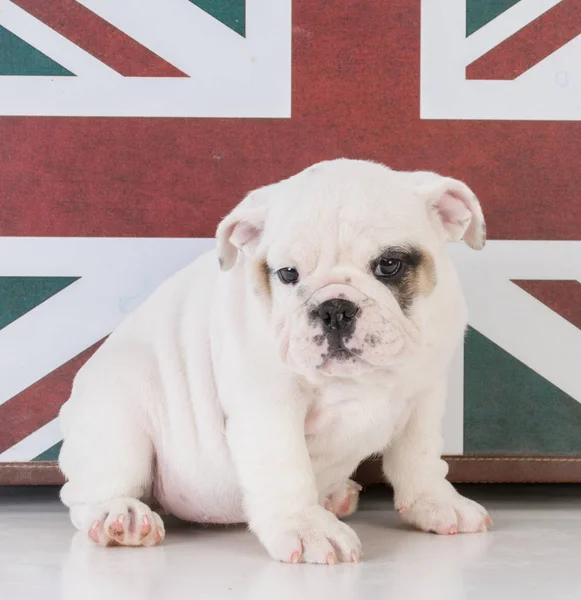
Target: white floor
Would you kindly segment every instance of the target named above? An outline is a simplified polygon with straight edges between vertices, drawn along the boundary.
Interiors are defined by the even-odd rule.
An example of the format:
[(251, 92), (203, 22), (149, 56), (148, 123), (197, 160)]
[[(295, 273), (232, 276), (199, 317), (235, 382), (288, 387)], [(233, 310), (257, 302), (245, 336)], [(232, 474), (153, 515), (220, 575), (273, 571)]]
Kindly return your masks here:
[(333, 566), (283, 565), (269, 559), (254, 537), (243, 528), (206, 528), (170, 522), (164, 546), (153, 548), (98, 548), (74, 531), (53, 489), (0, 488), (0, 600), (72, 599), (77, 600), (206, 599), (299, 600), (316, 599), (473, 600), (581, 600), (581, 486), (464, 487), (462, 491), (488, 506), (496, 526), (487, 534), (442, 537), (409, 530), (396, 519), (387, 490), (371, 490), (364, 495), (360, 511), (350, 521), (363, 541), (365, 556), (363, 563)]

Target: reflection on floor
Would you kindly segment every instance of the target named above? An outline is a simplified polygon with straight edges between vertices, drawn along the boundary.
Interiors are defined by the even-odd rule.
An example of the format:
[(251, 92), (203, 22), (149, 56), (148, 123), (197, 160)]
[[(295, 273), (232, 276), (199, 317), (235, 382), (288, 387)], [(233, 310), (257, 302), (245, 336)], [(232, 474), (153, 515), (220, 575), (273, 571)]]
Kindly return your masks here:
[(487, 534), (442, 537), (410, 530), (396, 518), (388, 490), (376, 489), (364, 493), (359, 512), (349, 520), (363, 542), (365, 557), (363, 563), (333, 566), (283, 565), (269, 559), (256, 539), (244, 527), (214, 528), (172, 522), (163, 547), (99, 549), (74, 531), (54, 489), (0, 488), (0, 599), (5, 600), (45, 600), (61, 598), (69, 600), (213, 599), (286, 600), (330, 599), (463, 600), (560, 600), (581, 598), (581, 486), (465, 486), (462, 491), (488, 507), (496, 526)]

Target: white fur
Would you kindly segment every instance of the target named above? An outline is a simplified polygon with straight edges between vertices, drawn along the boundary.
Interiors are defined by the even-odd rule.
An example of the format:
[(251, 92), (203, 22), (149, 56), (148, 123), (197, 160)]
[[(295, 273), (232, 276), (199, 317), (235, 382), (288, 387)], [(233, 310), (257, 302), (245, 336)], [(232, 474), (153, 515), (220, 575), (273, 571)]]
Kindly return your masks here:
[[(485, 530), (488, 516), (481, 507), (457, 494), (445, 479), (440, 426), (444, 404), (446, 369), (466, 327), (466, 310), (455, 271), (444, 250), (445, 242), (469, 234), (472, 247), (484, 245), (483, 217), (477, 201), (465, 184), (428, 173), (399, 173), (371, 162), (342, 160), (320, 163), (289, 179), (251, 193), (220, 225), (217, 236), (223, 272), (213, 251), (171, 278), (119, 327), (78, 374), (71, 397), (61, 412), (65, 440), (59, 461), (68, 479), (61, 497), (70, 508), (73, 523), (99, 543), (109, 544), (108, 525), (124, 509), (129, 519), (141, 519), (147, 507), (142, 503), (122, 509), (136, 499), (159, 502), (163, 510), (186, 520), (219, 523), (248, 522), (274, 559), (323, 563), (359, 560), (362, 551), (356, 533), (335, 517), (337, 500), (355, 492), (348, 479), (361, 461), (373, 454), (384, 453), (384, 471), (395, 490), (395, 503), (404, 518), (422, 529), (445, 533)], [(369, 261), (389, 245), (420, 245), (433, 256), (438, 281), (431, 293), (416, 298), (408, 315), (403, 313), (390, 291), (369, 272)], [(342, 295), (362, 307), (349, 348), (360, 353), (352, 362), (325, 358), (326, 342), (314, 341), (319, 330), (308, 315), (322, 301)], [(284, 285), (272, 274), (269, 293), (259, 272), (264, 259), (275, 270), (294, 265), (302, 275), (298, 285)], [(129, 534), (115, 538), (119, 544), (137, 543)]]

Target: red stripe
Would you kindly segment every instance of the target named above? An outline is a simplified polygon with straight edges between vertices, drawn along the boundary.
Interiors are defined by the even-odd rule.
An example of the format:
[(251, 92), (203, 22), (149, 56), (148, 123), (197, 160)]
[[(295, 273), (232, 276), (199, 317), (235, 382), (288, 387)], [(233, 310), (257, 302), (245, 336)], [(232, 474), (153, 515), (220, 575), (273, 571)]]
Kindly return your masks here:
[(540, 280), (512, 280), (520, 287), (577, 327), (581, 329), (581, 283), (575, 280), (554, 281)]
[(78, 355), (0, 406), (0, 452), (3, 452), (31, 434), (57, 417), (62, 404), (66, 401), (70, 394), (73, 379), (77, 372), (103, 342), (100, 341)]
[(581, 34), (581, 2), (577, 0), (562, 0), (562, 1), (469, 65), (466, 69), (466, 78), (472, 80), (513, 80), (531, 68), (543, 59), (557, 50)]
[(16, 4), (45, 23), (68, 39), (124, 76), (129, 77), (188, 77), (184, 73), (125, 34), (75, 0), (11, 0)]
[(0, 118), (0, 181), (2, 185), (0, 235), (47, 236), (212, 236), (218, 219), (250, 189), (286, 177), (316, 161), (341, 156), (376, 159), (398, 169), (426, 169), (452, 175), (468, 182), (479, 196), (486, 214), (489, 239), (581, 240), (581, 180), (578, 167), (581, 154), (581, 122), (487, 121), (427, 121), (419, 119), (420, 3), (416, 0), (393, 0), (389, 2), (360, 2), (341, 0), (330, 3), (293, 0), (293, 119), (16, 118)]

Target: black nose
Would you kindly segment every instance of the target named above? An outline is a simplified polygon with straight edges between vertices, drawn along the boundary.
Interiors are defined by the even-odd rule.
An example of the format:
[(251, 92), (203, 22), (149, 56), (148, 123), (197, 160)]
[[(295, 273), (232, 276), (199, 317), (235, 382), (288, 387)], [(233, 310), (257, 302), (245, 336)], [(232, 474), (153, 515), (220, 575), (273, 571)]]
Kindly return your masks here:
[(340, 299), (331, 299), (320, 304), (317, 310), (318, 315), (323, 324), (324, 329), (329, 330), (344, 330), (352, 326), (359, 311), (358, 305), (348, 300)]

